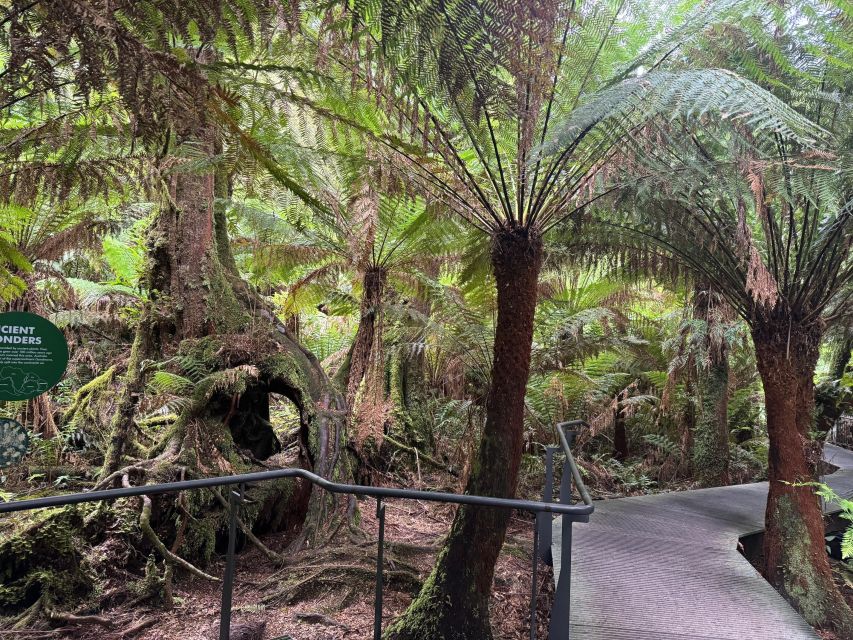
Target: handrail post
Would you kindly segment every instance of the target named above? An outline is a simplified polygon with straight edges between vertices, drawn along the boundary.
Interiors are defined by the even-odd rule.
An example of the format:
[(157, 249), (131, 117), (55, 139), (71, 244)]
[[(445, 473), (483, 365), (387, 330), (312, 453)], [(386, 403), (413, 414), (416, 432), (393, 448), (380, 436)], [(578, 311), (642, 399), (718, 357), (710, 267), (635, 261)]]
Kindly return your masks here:
[(381, 640), (382, 628), (383, 590), (384, 583), (383, 576), (384, 542), (385, 522), (385, 506), (382, 502), (382, 498), (378, 496), (377, 501), (376, 512), (379, 525), (378, 545), (376, 567), (375, 596), (374, 621), (374, 640)]
[[(566, 517), (560, 518), (561, 526), (560, 572), (555, 591), (549, 627), (549, 640), (570, 640), (570, 599), (571, 577), (572, 547), (572, 531), (573, 521)], [(566, 457), (561, 477), (559, 502), (566, 504), (572, 504), (572, 475), (573, 471), (570, 450), (565, 450)], [(574, 444), (577, 431), (561, 431), (565, 437), (564, 443), (570, 448)], [(565, 422), (557, 425), (558, 430), (563, 430), (563, 426), (571, 426)], [(583, 489), (579, 486), (579, 491), (585, 496)]]
[(572, 521), (565, 517), (561, 519), (561, 537), (560, 572), (555, 591), (549, 628), (549, 640), (570, 640), (570, 599), (572, 547)]
[(233, 584), (235, 569), (235, 553), (238, 501), (242, 501), (245, 486), (241, 484), (238, 490), (229, 489), (229, 529), (225, 572), (222, 590), (222, 602), (221, 606), (219, 640), (230, 640), (230, 633), (232, 606)]
[(530, 640), (536, 640), (536, 609), (538, 590), (538, 573), (539, 551), (538, 547), (539, 543), (539, 530), (540, 516), (545, 514), (536, 514), (536, 518), (534, 523), (533, 540), (532, 569), (531, 591), (530, 612)]
[[(539, 542), (539, 554), (542, 559), (547, 565), (551, 566), (553, 562), (551, 554), (553, 520), (550, 514), (546, 513), (538, 513), (536, 516), (537, 527)], [(554, 455), (558, 448), (553, 446), (546, 446), (546, 467), (545, 484), (543, 492), (543, 502), (550, 503), (553, 501), (553, 485)]]

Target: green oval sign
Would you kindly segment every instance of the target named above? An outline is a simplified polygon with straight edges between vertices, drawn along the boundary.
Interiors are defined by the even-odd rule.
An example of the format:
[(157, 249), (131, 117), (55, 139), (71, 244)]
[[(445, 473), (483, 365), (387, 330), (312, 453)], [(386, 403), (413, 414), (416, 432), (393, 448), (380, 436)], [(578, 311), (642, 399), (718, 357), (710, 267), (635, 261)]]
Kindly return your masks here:
[(15, 420), (2, 418), (0, 421), (0, 468), (6, 467), (21, 461), (26, 454), (28, 450), (29, 441), (27, 432), (23, 426)]
[(64, 374), (68, 363), (68, 347), (64, 335), (54, 324), (42, 317), (35, 314), (22, 312), (8, 312), (0, 314), (0, 401), (28, 400), (45, 392), (57, 384)]

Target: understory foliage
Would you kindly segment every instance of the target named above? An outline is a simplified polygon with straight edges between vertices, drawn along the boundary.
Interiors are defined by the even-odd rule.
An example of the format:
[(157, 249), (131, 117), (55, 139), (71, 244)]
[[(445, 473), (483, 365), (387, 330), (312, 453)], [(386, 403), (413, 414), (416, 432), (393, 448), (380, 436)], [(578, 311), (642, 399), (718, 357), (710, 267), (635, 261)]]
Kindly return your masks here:
[[(815, 481), (822, 440), (840, 435), (851, 416), (853, 335), (853, 73), (853, 13), (845, 2), (728, 0), (648, 4), (625, 0), (355, 0), (327, 2), (288, 0), (4, 0), (0, 2), (0, 297), (3, 310), (30, 311), (53, 319), (70, 340), (71, 360), (65, 379), (51, 392), (31, 401), (0, 403), (0, 416), (17, 418), (31, 431), (31, 451), (22, 464), (0, 470), (0, 500), (298, 465), (337, 480), (539, 499), (544, 447), (557, 442), (556, 422), (584, 418), (575, 448), (584, 479), (596, 499), (769, 479), (771, 486), (765, 573), (815, 627), (853, 634), (853, 621), (824, 561), (818, 496), (851, 507)], [(154, 497), (0, 519), (0, 628), (47, 630), (65, 616), (151, 601), (170, 608), (175, 577), (209, 580), (225, 536), (227, 496), (206, 490), (177, 498)], [(385, 633), (388, 639), (491, 638), (489, 595), (509, 516), (460, 508), (421, 592)], [(254, 487), (240, 513), (240, 529), (273, 567), (297, 550), (330, 543), (365, 544), (358, 506), (292, 481)], [(118, 565), (130, 587), (101, 598)], [(853, 554), (850, 529), (842, 552)]]

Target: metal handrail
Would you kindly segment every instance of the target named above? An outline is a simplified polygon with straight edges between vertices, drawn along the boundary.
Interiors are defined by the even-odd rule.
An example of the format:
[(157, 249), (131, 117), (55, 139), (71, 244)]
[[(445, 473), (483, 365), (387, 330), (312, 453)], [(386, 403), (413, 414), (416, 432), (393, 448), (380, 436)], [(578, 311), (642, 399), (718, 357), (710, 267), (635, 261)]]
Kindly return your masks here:
[(536, 513), (547, 512), (582, 519), (592, 513), (592, 505), (583, 506), (462, 494), (335, 483), (303, 469), (289, 468), (243, 474), (103, 490), (7, 502), (0, 504), (0, 514), (21, 511), (146, 495), (156, 495), (187, 490), (244, 484), (284, 478), (302, 478), (330, 492), (382, 498), (396, 498), (524, 510)]
[[(535, 640), (536, 573), (539, 549), (544, 544), (550, 552), (551, 540), (551, 521), (545, 514), (557, 514), (564, 518), (561, 577), (556, 589), (548, 640), (569, 640), (569, 626), (567, 590), (571, 565), (571, 522), (588, 522), (594, 508), (570, 449), (570, 443), (565, 431), (570, 426), (587, 425), (583, 420), (557, 424), (560, 446), (572, 473), (563, 475), (559, 502), (551, 502), (553, 454), (557, 447), (546, 447), (546, 491), (543, 501), (539, 501), (383, 487), (374, 487), (333, 482), (304, 469), (283, 469), (77, 493), (0, 503), (0, 514), (131, 497), (159, 495), (190, 490), (239, 485), (239, 490), (229, 492), (229, 533), (220, 617), (220, 640), (228, 640), (230, 636), (231, 605), (235, 567), (235, 542), (238, 505), (244, 498), (246, 484), (285, 478), (301, 478), (332, 493), (376, 497), (379, 523), (374, 639), (379, 640), (381, 635), (384, 533), (385, 510), (382, 499), (393, 498), (459, 504), (474, 506), (522, 510), (536, 514), (536, 525), (534, 529), (534, 570), (531, 600), (531, 639)], [(584, 504), (572, 504), (570, 479), (575, 482)], [(570, 536), (566, 545), (566, 530)]]

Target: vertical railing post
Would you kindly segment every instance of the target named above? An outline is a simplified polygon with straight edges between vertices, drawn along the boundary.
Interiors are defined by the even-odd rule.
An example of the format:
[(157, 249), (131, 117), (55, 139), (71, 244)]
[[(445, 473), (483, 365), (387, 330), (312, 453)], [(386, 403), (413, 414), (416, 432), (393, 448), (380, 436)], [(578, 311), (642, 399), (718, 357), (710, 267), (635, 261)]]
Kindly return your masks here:
[(563, 516), (561, 520), (561, 536), (560, 571), (555, 591), (551, 614), (549, 630), (549, 640), (570, 640), (570, 599), (572, 547), (572, 521)]
[[(550, 513), (539, 512), (536, 516), (539, 544), (539, 550), (540, 556), (545, 563), (549, 565), (553, 565), (551, 554), (553, 521)], [(549, 445), (546, 449), (546, 467), (545, 486), (543, 492), (543, 502), (549, 503), (553, 501), (553, 481), (554, 455), (558, 448)]]
[(532, 569), (531, 594), (530, 607), (530, 640), (536, 640), (536, 610), (538, 589), (539, 537), (539, 517), (546, 514), (540, 513), (535, 513), (536, 518), (534, 523), (533, 540)]
[[(572, 527), (573, 523), (567, 516), (560, 517), (561, 526), (560, 571), (555, 591), (549, 628), (549, 640), (569, 640), (570, 634), (570, 601), (572, 546)], [(565, 504), (572, 504), (572, 476), (570, 462), (567, 455), (563, 468), (561, 477), (559, 501)], [(576, 432), (565, 431), (567, 444), (570, 448), (574, 443)]]
[(376, 568), (375, 595), (374, 624), (374, 640), (381, 640), (382, 628), (383, 592), (384, 582), (383, 575), (384, 542), (385, 520), (385, 506), (382, 502), (382, 497), (377, 497), (377, 509), (376, 513), (379, 525), (379, 529)]
[(234, 572), (235, 572), (235, 552), (238, 502), (243, 500), (244, 487), (241, 483), (239, 487), (239, 492), (229, 488), (229, 527), (225, 573), (222, 590), (222, 598), (220, 620), (219, 640), (229, 640), (230, 634)]

